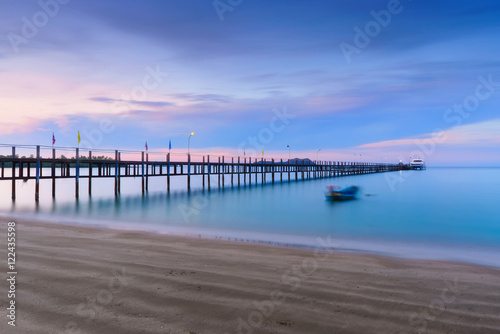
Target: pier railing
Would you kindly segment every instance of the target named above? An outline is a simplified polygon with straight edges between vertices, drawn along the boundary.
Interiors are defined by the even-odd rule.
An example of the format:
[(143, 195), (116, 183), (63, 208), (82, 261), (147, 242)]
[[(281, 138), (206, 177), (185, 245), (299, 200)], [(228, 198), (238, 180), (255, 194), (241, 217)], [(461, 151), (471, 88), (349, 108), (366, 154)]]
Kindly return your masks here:
[(292, 180), (300, 180), (395, 171), (408, 168), (401, 164), (329, 161), (315, 161), (308, 159), (278, 159), (266, 157), (228, 156), (141, 151), (115, 150), (82, 150), (78, 148), (64, 147), (11, 145), (0, 145), (0, 181), (9, 179), (12, 183), (12, 199), (16, 198), (16, 180), (35, 180), (35, 201), (40, 199), (40, 179), (52, 179), (52, 198), (56, 193), (56, 179), (66, 179), (70, 178), (75, 180), (75, 197), (79, 197), (79, 184), (81, 179), (87, 179), (89, 196), (92, 194), (92, 180), (100, 178), (115, 178), (115, 196), (120, 195), (121, 179), (129, 177), (142, 178), (142, 194), (148, 191), (150, 177), (162, 176), (167, 178), (166, 190), (170, 191), (172, 177), (182, 176), (187, 178), (187, 190), (191, 190), (191, 178), (197, 176), (201, 178), (203, 188), (212, 186), (212, 178), (217, 176), (217, 187), (225, 187), (225, 178), (230, 178), (231, 186), (250, 185), (260, 183), (290, 182)]

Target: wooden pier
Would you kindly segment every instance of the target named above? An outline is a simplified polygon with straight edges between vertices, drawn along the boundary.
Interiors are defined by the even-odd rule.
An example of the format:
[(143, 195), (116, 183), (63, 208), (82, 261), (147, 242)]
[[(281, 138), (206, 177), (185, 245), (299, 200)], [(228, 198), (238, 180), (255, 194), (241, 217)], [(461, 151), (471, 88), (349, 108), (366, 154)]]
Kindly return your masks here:
[[(258, 184), (282, 182), (343, 176), (396, 171), (407, 169), (407, 165), (397, 164), (356, 162), (322, 161), (312, 161), (308, 159), (293, 159), (289, 160), (242, 157), (231, 157), (204, 155), (197, 155), (195, 160), (191, 154), (185, 154), (183, 158), (172, 159), (171, 153), (154, 153), (155, 157), (162, 155), (163, 159), (149, 160), (150, 152), (130, 151), (107, 151), (106, 157), (95, 157), (92, 151), (86, 151), (84, 156), (79, 148), (73, 148), (74, 156), (70, 158), (56, 155), (58, 148), (42, 146), (22, 146), (23, 149), (31, 149), (35, 152), (28, 157), (20, 157), (16, 150), (16, 146), (12, 146), (10, 155), (0, 155), (0, 166), (1, 170), (0, 181), (12, 181), (12, 200), (16, 199), (16, 181), (35, 180), (34, 198), (37, 202), (40, 197), (40, 180), (47, 179), (52, 180), (52, 198), (56, 197), (56, 179), (75, 179), (75, 197), (79, 198), (80, 180), (88, 180), (88, 195), (92, 195), (92, 179), (114, 178), (114, 194), (119, 197), (122, 178), (142, 178), (142, 195), (148, 192), (150, 177), (166, 177), (165, 190), (170, 191), (172, 177), (184, 176), (187, 180), (186, 189), (190, 192), (192, 177), (199, 177), (203, 188), (226, 187), (226, 178), (230, 178), (230, 186), (250, 186)], [(140, 159), (122, 159), (122, 154), (140, 156)], [(217, 185), (212, 184), (212, 179), (217, 176)], [(41, 155), (41, 149), (52, 154)], [(68, 153), (68, 147), (63, 150)]]

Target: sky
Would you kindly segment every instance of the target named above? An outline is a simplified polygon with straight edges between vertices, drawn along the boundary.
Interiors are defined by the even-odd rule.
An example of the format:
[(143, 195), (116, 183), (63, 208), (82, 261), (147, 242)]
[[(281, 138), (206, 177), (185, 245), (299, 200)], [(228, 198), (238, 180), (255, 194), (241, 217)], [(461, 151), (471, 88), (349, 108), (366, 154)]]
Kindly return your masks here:
[(110, 149), (143, 150), (146, 140), (150, 151), (166, 152), (171, 140), (173, 153), (185, 154), (189, 141), (192, 153), (261, 156), (264, 149), (266, 158), (308, 157), (312, 159), (399, 162), (418, 156), (434, 166), (500, 166), (500, 3), (496, 1), (436, 1), (410, 0), (368, 1), (156, 0), (133, 1), (59, 0), (0, 0), (0, 144), (51, 145), (53, 132), (58, 146), (77, 147), (77, 132), (81, 132), (80, 148), (89, 150)]

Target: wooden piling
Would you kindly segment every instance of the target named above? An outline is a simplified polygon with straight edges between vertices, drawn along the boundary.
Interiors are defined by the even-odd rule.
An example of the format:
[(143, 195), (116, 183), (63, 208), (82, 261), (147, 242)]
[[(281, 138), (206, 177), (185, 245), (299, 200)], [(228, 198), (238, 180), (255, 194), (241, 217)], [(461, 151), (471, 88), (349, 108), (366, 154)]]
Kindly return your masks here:
[(274, 163), (274, 159), (271, 160), (272, 165), (271, 166), (272, 180), (272, 184), (276, 183), (275, 182)]
[(55, 163), (56, 155), (56, 151), (53, 147), (52, 152), (51, 170), (52, 184), (52, 198), (55, 199), (56, 195), (56, 177), (55, 173), (56, 169), (56, 161)]
[(146, 166), (145, 183), (145, 189), (147, 193), (149, 189), (149, 153), (146, 153)]
[(171, 183), (170, 176), (170, 153), (168, 153), (167, 156), (167, 192), (170, 192), (170, 181)]
[[(78, 200), (79, 196), (79, 180), (80, 176), (79, 155), (79, 148), (76, 148), (76, 167), (75, 176), (75, 196)], [(68, 165), (69, 167), (69, 164)]]
[(257, 187), (258, 183), (258, 171), (257, 158), (255, 158), (254, 168), (255, 170), (255, 184)]
[(15, 174), (16, 158), (16, 149), (14, 145), (12, 148), (12, 199), (15, 200), (16, 198), (16, 178)]
[(190, 192), (191, 184), (191, 156), (188, 152), (188, 156), (187, 173), (187, 188), (188, 192)]
[(221, 158), (219, 156), (218, 159), (218, 163), (216, 167), (216, 169), (218, 177), (218, 186), (220, 189), (221, 183), (220, 185), (221, 180), (220, 167)]
[(114, 189), (115, 197), (118, 197), (119, 193), (119, 181), (118, 183), (119, 175), (119, 155), (118, 150), (115, 150), (115, 170), (114, 177), (115, 181), (114, 183), (115, 191)]
[(92, 151), (89, 151), (89, 161), (88, 166), (89, 164), (88, 179), (88, 194), (90, 198), (92, 194), (92, 182), (93, 170), (92, 155)]
[(35, 195), (35, 201), (39, 201), (39, 190), (40, 172), (40, 166), (41, 168), (40, 159), (40, 146), (36, 146), (36, 176)]
[(248, 180), (249, 188), (251, 185), (251, 158), (249, 158), (249, 162), (247, 166), (247, 158), (244, 158), (244, 181), (246, 185), (246, 175), (245, 175), (247, 167), (248, 167)]

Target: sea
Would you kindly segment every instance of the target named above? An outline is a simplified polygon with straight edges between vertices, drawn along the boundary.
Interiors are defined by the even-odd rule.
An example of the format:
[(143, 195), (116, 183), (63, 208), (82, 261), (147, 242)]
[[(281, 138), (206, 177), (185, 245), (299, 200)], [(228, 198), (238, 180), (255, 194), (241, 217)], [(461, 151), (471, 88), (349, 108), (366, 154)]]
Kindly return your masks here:
[[(142, 177), (122, 179), (120, 196), (114, 197), (114, 179), (93, 179), (92, 196), (88, 196), (87, 179), (80, 180), (80, 198), (75, 200), (75, 179), (57, 179), (55, 201), (51, 195), (51, 180), (40, 180), (40, 202), (34, 200), (34, 181), (16, 181), (16, 201), (11, 200), (11, 181), (0, 181), (0, 214), (9, 219), (23, 219), (93, 226), (204, 238), (271, 244), (286, 247), (321, 248), (347, 252), (358, 252), (405, 258), (460, 261), (496, 267), (500, 266), (500, 168), (428, 168), (422, 171), (405, 171), (294, 181), (288, 182), (286, 173), (282, 183), (279, 174), (275, 175), (275, 185), (270, 184), (271, 176), (267, 176), (265, 184), (255, 184), (253, 178), (251, 187), (242, 178), (238, 188), (236, 175), (231, 186), (230, 175), (225, 176), (224, 187), (218, 187), (217, 177), (212, 176), (210, 190), (202, 187), (201, 176), (192, 176), (192, 190), (187, 193), (185, 177), (172, 177), (171, 190), (168, 194), (166, 177), (149, 177), (149, 192), (143, 196), (141, 190)], [(325, 199), (326, 187), (332, 184), (340, 186), (359, 185), (360, 191), (357, 200), (334, 202)]]

